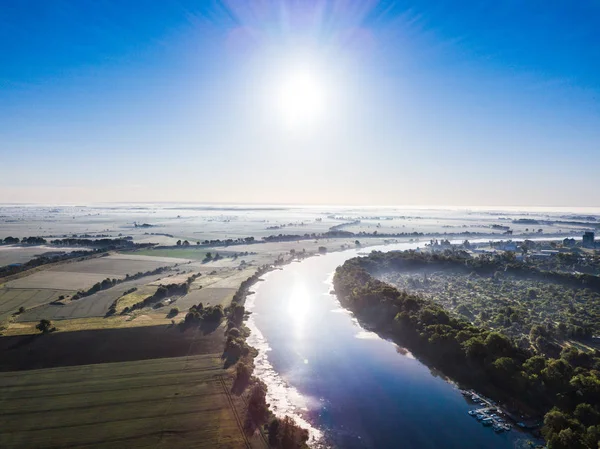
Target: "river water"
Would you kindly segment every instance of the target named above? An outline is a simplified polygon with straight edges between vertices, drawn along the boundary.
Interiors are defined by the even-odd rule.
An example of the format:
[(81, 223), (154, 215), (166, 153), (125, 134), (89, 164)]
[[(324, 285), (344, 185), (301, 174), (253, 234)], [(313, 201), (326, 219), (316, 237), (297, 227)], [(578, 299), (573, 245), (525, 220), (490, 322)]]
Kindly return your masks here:
[(256, 284), (245, 305), (252, 313), (248, 323), (251, 333), (248, 343), (259, 350), (254, 373), (268, 385), (268, 401), (277, 416), (291, 415), (310, 430), (313, 446), (333, 444), (342, 448), (418, 448), (473, 449), (526, 447), (529, 438), (518, 430), (497, 434), (468, 415), (467, 411), (476, 407), (464, 398), (457, 387), (397, 346), (360, 327), (356, 319), (341, 307), (335, 296), (331, 294), (333, 273), (336, 267), (358, 254), (376, 249), (384, 251), (416, 248), (419, 243), (403, 243), (374, 248), (333, 253), (296, 262), (265, 275), (262, 282)]

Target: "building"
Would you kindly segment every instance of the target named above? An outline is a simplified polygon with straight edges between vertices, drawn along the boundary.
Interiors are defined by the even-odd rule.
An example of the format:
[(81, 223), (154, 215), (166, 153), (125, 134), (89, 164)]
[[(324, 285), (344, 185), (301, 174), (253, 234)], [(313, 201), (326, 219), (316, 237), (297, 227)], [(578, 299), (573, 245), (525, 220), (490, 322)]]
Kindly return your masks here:
[(583, 238), (583, 246), (589, 248), (593, 248), (595, 245), (594, 240), (594, 236), (595, 238), (594, 232), (588, 231), (584, 233)]

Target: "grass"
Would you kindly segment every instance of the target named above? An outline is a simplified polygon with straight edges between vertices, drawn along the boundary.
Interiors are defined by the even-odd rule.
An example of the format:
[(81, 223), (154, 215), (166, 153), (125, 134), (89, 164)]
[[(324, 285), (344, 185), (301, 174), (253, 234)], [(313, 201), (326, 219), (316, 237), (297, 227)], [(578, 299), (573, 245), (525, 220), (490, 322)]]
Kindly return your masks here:
[[(240, 427), (236, 407), (232, 408), (228, 391), (221, 378), (225, 373), (218, 353), (195, 356), (24, 371), (0, 373), (0, 419), (3, 424), (0, 430), (0, 446), (13, 448), (78, 446), (95, 447), (162, 447), (235, 448), (248, 447)], [(249, 447), (262, 447), (254, 442)]]
[(158, 287), (156, 286), (147, 285), (140, 288), (134, 292), (126, 295), (118, 299), (116, 309), (118, 314), (122, 312), (125, 307), (130, 307), (142, 301), (149, 296), (153, 295), (156, 291)]
[[(133, 319), (128, 316), (115, 316), (106, 318), (100, 317), (94, 317), (63, 320), (52, 322), (56, 327), (58, 332), (66, 332), (86, 330), (106, 329), (130, 327), (156, 325), (165, 325), (171, 323), (171, 319), (167, 319), (164, 313), (150, 313), (146, 314), (140, 314)], [(6, 328), (2, 331), (2, 335), (9, 336), (39, 334), (39, 331), (35, 327), (38, 322), (17, 322), (5, 321)]]

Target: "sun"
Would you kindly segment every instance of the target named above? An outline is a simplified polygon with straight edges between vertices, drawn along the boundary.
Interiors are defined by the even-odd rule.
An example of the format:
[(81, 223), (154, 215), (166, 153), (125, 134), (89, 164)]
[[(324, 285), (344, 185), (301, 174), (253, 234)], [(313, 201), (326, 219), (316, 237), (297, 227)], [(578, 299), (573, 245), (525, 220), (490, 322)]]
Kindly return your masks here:
[(319, 75), (316, 70), (310, 67), (297, 67), (285, 74), (275, 95), (278, 112), (287, 125), (294, 126), (299, 126), (311, 124), (320, 120), (323, 116), (326, 110), (328, 93), (324, 80)]

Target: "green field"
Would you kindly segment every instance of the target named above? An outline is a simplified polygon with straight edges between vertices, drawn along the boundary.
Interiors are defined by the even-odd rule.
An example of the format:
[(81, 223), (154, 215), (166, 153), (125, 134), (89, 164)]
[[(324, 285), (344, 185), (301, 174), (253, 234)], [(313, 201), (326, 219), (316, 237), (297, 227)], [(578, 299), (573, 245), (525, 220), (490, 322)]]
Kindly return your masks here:
[(264, 447), (264, 442), (258, 438), (248, 441), (241, 429), (244, 417), (240, 410), (241, 400), (231, 395), (225, 381), (226, 373), (222, 368), (222, 361), (217, 354), (129, 362), (54, 368), (36, 370), (0, 373), (0, 448), (40, 448), (81, 446), (102, 448), (127, 447), (178, 447), (223, 448)]

